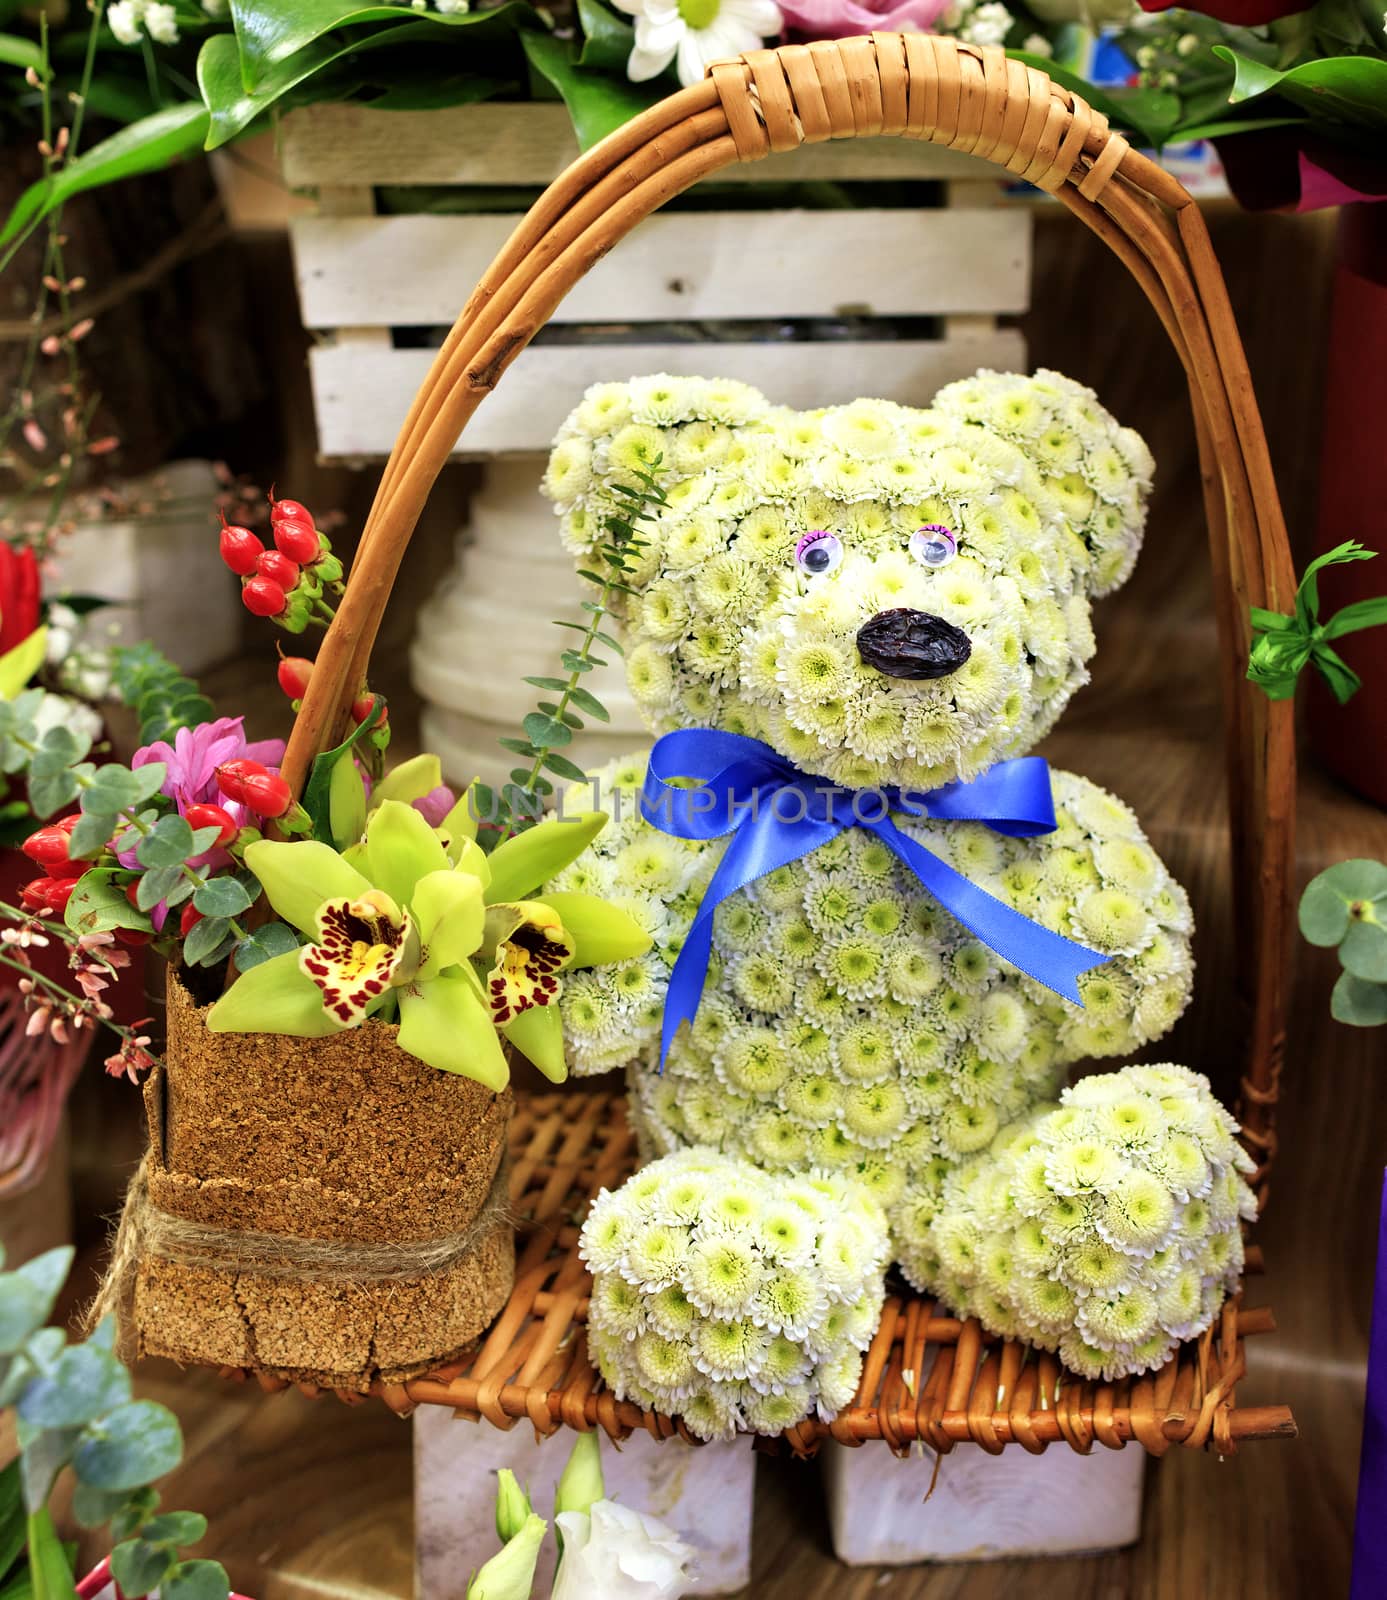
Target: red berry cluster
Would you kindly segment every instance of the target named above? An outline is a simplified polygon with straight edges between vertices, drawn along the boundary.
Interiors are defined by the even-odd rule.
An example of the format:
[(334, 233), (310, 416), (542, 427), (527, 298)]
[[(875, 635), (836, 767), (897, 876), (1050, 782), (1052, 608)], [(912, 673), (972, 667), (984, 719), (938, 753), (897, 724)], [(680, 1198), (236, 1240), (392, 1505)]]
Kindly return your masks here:
[(80, 819), (80, 814), (75, 813), (36, 831), (22, 844), (23, 853), (43, 868), (44, 875), (25, 884), (20, 894), (21, 903), (26, 909), (45, 916), (61, 918), (79, 877), (91, 866), (89, 862), (68, 857), (70, 835)]
[(283, 817), (294, 804), (291, 790), (285, 779), (254, 760), (243, 758), (230, 761), (216, 768), (216, 778), (219, 789), (226, 798), (243, 804), (252, 813), (262, 818), (275, 819)]
[[(277, 680), (282, 691), (293, 702), (295, 710), (307, 692), (316, 664), (307, 658), (281, 656), (277, 671)], [(359, 725), (372, 715), (378, 704), (381, 709), (379, 718), (371, 730), (371, 741), (384, 750), (389, 740), (388, 709), (382, 696), (364, 690), (352, 703), (351, 716), (354, 724)]]
[(324, 598), (324, 590), (341, 583), (342, 563), (332, 554), (329, 540), (317, 529), (310, 513), (301, 503), (288, 499), (271, 500), (273, 548), (267, 549), (259, 536), (248, 527), (223, 522), (219, 544), (223, 562), (242, 579), (242, 601), (253, 614), (272, 619), (291, 633), (302, 633), (311, 621), (328, 621), (333, 611)]

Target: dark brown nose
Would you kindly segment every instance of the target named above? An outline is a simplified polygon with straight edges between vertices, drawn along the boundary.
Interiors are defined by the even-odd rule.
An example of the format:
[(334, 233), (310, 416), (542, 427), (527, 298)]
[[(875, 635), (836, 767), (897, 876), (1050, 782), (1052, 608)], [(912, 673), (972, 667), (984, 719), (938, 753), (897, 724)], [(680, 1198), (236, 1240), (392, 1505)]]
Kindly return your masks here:
[(857, 635), (857, 648), (864, 663), (890, 676), (905, 679), (939, 679), (961, 668), (970, 658), (971, 644), (966, 634), (941, 618), (908, 608), (899, 608), (878, 613), (863, 625)]

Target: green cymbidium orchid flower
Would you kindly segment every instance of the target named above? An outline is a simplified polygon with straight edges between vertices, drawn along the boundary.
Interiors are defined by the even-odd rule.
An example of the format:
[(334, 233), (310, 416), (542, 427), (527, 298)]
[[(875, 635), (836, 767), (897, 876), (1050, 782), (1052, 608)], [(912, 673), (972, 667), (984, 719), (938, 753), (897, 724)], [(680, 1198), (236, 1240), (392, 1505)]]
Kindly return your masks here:
[(488, 859), (475, 842), (476, 821), (465, 798), (436, 830), (412, 806), (388, 797), (371, 812), (362, 839), (341, 853), (317, 841), (261, 841), (247, 847), (246, 859), (276, 913), (311, 942), (246, 970), (208, 1014), (209, 1030), (325, 1037), (398, 1004), (400, 1047), (434, 1067), (474, 1078), (499, 1091), (510, 1077), (498, 1032), (556, 1082), (566, 1075), (557, 1004), (563, 968), (627, 959), (648, 949), (649, 938), (632, 919), (592, 896), (569, 894), (520, 900), (579, 854), (607, 820), (601, 813), (552, 820), (502, 844)]

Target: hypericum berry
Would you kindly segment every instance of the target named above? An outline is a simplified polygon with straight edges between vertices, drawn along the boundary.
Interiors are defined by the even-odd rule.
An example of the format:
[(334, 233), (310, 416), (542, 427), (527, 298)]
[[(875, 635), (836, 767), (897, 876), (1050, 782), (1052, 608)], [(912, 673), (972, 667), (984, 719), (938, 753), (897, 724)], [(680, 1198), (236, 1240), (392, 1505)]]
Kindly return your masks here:
[(272, 500), (271, 507), (272, 524), (290, 520), (303, 522), (313, 527), (313, 519), (310, 512), (298, 501), (287, 499)]
[(20, 892), (21, 903), (26, 909), (50, 916), (61, 916), (76, 886), (78, 880), (74, 877), (40, 877), (25, 885)]
[(203, 915), (189, 900), (182, 909), (180, 916), (180, 936), (186, 938), (194, 926), (203, 919)]
[(381, 705), (381, 716), (375, 727), (379, 728), (384, 725), (388, 719), (388, 710), (382, 697), (372, 693), (368, 693), (355, 699), (350, 710), (354, 724), (359, 725), (370, 716), (378, 701)]
[(63, 823), (50, 824), (38, 830), (22, 844), (23, 853), (45, 869), (51, 877), (77, 877), (87, 870), (89, 863), (69, 857), (69, 843), (71, 831), (77, 819), (73, 818), (70, 826)]
[(139, 910), (138, 895), (139, 879), (133, 879), (125, 885), (124, 894), (132, 908)]
[(243, 779), (241, 785), (241, 801), (249, 810), (260, 817), (271, 819), (282, 817), (293, 804), (293, 797), (287, 781), (277, 774), (266, 772), (259, 775), (252, 775)]
[(264, 546), (256, 534), (248, 527), (223, 523), (219, 541), (220, 554), (225, 564), (236, 574), (243, 577), (255, 573), (257, 560), (264, 552)]
[(298, 585), (300, 575), (298, 565), (276, 549), (266, 551), (258, 558), (256, 569), (258, 575), (269, 580), (287, 593)]
[(321, 553), (320, 537), (310, 521), (303, 521), (293, 517), (274, 521), (273, 534), (276, 549), (286, 557), (302, 566), (307, 566), (317, 560)]
[(313, 670), (313, 662), (303, 657), (281, 657), (277, 671), (277, 680), (283, 692), (292, 700), (301, 699), (307, 691)]
[(211, 803), (197, 803), (186, 806), (183, 817), (195, 831), (215, 826), (219, 831), (214, 843), (217, 847), (227, 845), (235, 839), (239, 831), (239, 824), (224, 808)]
[(284, 612), (288, 603), (285, 591), (279, 584), (264, 576), (254, 576), (245, 582), (242, 589), (243, 604), (254, 614), (262, 617), (276, 617)]
[(237, 758), (222, 764), (214, 770), (219, 789), (230, 800), (241, 802), (245, 799), (244, 786), (247, 779), (268, 776), (268, 769), (260, 763), (248, 758)]

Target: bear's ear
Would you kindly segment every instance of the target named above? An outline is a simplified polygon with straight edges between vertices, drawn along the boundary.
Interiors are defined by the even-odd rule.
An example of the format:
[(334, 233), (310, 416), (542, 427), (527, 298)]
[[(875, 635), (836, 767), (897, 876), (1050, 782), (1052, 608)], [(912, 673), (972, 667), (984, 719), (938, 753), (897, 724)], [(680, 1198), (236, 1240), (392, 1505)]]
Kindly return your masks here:
[(541, 488), (562, 518), (562, 538), (582, 566), (591, 569), (609, 535), (608, 522), (614, 516), (630, 515), (631, 499), (622, 489), (643, 489), (645, 473), (654, 479), (668, 506), (657, 522), (642, 522), (637, 530), (646, 544), (645, 555), (627, 581), (640, 588), (660, 569), (655, 548), (666, 526), (707, 500), (714, 470), (722, 466), (741, 435), (762, 430), (776, 410), (758, 390), (738, 381), (655, 375), (592, 386), (559, 431)]
[(1130, 576), (1140, 549), (1154, 467), (1152, 456), (1140, 434), (1121, 426), (1090, 389), (1059, 373), (1043, 369), (1031, 376), (986, 371), (942, 389), (933, 406), (1012, 442), (1038, 473), (1040, 510), (1065, 530), (1071, 562), (1083, 587), (1095, 597), (1114, 591)]

